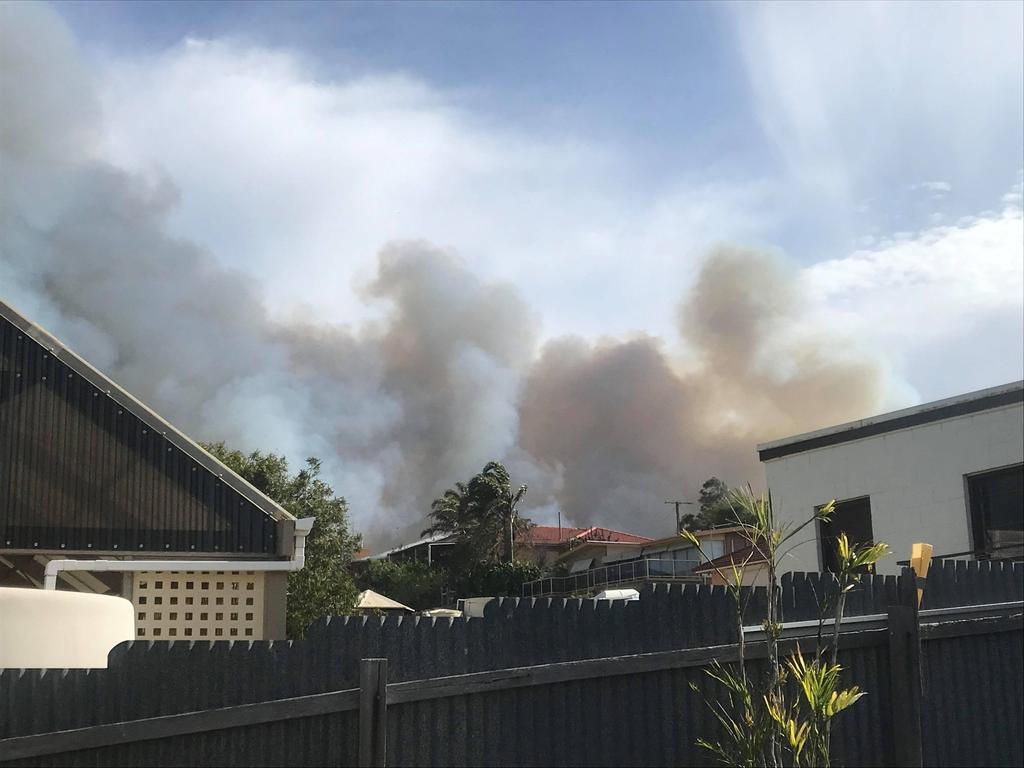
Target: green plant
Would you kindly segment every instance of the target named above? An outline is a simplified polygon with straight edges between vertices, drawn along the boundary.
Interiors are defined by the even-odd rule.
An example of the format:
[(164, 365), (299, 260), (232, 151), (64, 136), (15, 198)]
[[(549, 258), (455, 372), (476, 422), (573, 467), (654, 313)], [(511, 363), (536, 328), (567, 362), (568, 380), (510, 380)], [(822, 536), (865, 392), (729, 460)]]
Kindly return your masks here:
[(289, 638), (302, 638), (309, 624), (321, 617), (349, 613), (358, 595), (348, 567), (361, 542), (360, 536), (351, 531), (346, 501), (320, 478), (321, 461), (314, 457), (307, 459), (304, 467), (292, 476), (285, 457), (257, 451), (247, 454), (228, 449), (223, 443), (203, 444), (203, 447), (261, 491), (282, 505), (297, 518), (314, 517), (316, 522), (306, 540), (306, 562), (303, 569), (288, 574), (286, 627)]
[(448, 573), (441, 567), (423, 562), (393, 562), (386, 560), (375, 560), (370, 562), (364, 571), (356, 577), (356, 583), (359, 589), (371, 589), (416, 610), (435, 608), (442, 604), (442, 594), (448, 580)]
[(485, 561), (472, 564), (453, 575), (453, 586), (458, 596), (463, 597), (486, 596), (519, 596), (522, 591), (522, 584), (540, 578), (540, 568), (532, 563), (522, 561), (502, 562)]
[(421, 533), (425, 536), (441, 533), (455, 535), (456, 548), (454, 559), (466, 565), (480, 561), (493, 560), (514, 561), (514, 538), (531, 526), (530, 522), (519, 515), (518, 508), (527, 492), (527, 486), (514, 487), (507, 469), (499, 462), (491, 461), (467, 483), (459, 482), (432, 503), (430, 515), (431, 525)]
[[(856, 586), (862, 570), (871, 567), (889, 551), (885, 544), (851, 546), (844, 532), (838, 539), (838, 570), (835, 575), (835, 595), (830, 610), (834, 625), (830, 644), (823, 641), (824, 612), (820, 617), (815, 653), (806, 659), (798, 645), (783, 665), (779, 656), (779, 639), (782, 627), (779, 618), (780, 592), (777, 576), (779, 561), (806, 540), (793, 542), (803, 529), (817, 521), (829, 521), (835, 509), (834, 499), (797, 526), (790, 523), (776, 524), (769, 495), (755, 496), (751, 489), (729, 493), (735, 524), (741, 527), (753, 546), (743, 561), (714, 569), (726, 584), (735, 606), (735, 623), (738, 639), (738, 662), (732, 666), (713, 663), (707, 674), (725, 688), (726, 698), (706, 700), (723, 733), (719, 740), (699, 739), (699, 744), (728, 766), (783, 766), (787, 761), (797, 766), (830, 766), (830, 735), (832, 719), (866, 694), (857, 688), (840, 688), (841, 666), (837, 663), (840, 632), (847, 594)], [(752, 591), (743, 586), (745, 569), (754, 561), (767, 565), (767, 614), (763, 622), (767, 647), (767, 673), (756, 679), (749, 667), (743, 630), (744, 616)], [(709, 560), (697, 537), (686, 529), (681, 534)]]

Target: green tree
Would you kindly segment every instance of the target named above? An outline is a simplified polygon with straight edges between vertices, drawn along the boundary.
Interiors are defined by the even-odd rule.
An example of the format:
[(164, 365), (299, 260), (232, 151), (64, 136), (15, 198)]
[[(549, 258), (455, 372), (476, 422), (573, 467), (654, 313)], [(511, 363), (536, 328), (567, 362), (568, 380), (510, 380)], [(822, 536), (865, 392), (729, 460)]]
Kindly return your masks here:
[(423, 562), (409, 562), (399, 563), (386, 560), (376, 560), (370, 562), (365, 571), (355, 579), (359, 589), (371, 589), (416, 610), (435, 608), (441, 604), (443, 590), (449, 576), (443, 568)]
[(323, 616), (344, 614), (351, 611), (357, 598), (357, 590), (347, 567), (361, 544), (360, 535), (351, 532), (346, 501), (320, 478), (321, 462), (316, 458), (307, 458), (305, 468), (291, 475), (285, 457), (257, 451), (247, 454), (228, 449), (223, 443), (204, 444), (207, 450), (261, 491), (277, 502), (297, 518), (314, 517), (315, 523), (306, 540), (304, 568), (288, 575), (287, 634), (292, 638), (302, 637), (310, 623)]
[(714, 516), (720, 514), (723, 510), (732, 509), (729, 500), (729, 487), (725, 482), (716, 477), (711, 477), (702, 484), (699, 494), (700, 512), (706, 516)]
[(494, 596), (521, 596), (522, 584), (540, 578), (541, 569), (532, 563), (520, 561), (506, 562), (485, 561), (474, 563), (453, 576), (453, 586), (457, 595), (461, 597)]
[(753, 524), (754, 519), (745, 507), (735, 503), (735, 494), (723, 480), (712, 476), (701, 485), (699, 499), (700, 513), (684, 515), (681, 519), (681, 526), (687, 530), (702, 530), (727, 525)]
[(455, 562), (463, 566), (482, 561), (514, 562), (514, 540), (517, 534), (529, 528), (531, 522), (518, 515), (518, 507), (527, 493), (527, 486), (513, 487), (508, 471), (500, 462), (492, 461), (467, 483), (458, 483), (432, 503), (430, 515), (431, 525), (421, 533), (425, 536), (439, 533), (454, 534), (456, 538)]

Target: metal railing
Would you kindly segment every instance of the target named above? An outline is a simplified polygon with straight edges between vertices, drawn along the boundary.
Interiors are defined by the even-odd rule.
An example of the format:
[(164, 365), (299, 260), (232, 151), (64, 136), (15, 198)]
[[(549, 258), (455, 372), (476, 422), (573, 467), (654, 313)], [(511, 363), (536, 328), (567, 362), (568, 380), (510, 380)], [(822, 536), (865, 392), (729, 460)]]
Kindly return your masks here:
[(643, 559), (611, 564), (562, 577), (548, 577), (525, 583), (523, 589), (523, 597), (541, 597), (549, 595), (578, 594), (591, 592), (601, 588), (630, 583), (638, 583), (652, 580), (693, 579), (693, 570), (700, 564), (699, 560)]

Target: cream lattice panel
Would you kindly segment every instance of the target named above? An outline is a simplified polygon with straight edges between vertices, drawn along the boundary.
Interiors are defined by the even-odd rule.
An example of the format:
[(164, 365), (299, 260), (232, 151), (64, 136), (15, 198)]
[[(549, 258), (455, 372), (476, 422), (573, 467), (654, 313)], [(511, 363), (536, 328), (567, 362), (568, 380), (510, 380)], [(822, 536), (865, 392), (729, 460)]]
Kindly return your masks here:
[(134, 575), (132, 598), (136, 613), (136, 637), (141, 640), (262, 640), (264, 601), (264, 573), (243, 571), (212, 572), (139, 572)]

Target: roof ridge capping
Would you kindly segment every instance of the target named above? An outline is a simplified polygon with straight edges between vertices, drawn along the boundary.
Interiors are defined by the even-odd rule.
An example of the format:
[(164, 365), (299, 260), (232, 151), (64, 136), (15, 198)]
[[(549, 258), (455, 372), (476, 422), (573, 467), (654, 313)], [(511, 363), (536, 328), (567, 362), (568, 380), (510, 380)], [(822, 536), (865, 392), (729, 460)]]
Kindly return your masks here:
[(895, 411), (870, 416), (863, 419), (844, 423), (759, 444), (756, 447), (760, 460), (764, 461), (895, 431), (1024, 402), (1024, 380), (961, 394)]
[(228, 485), (264, 512), (279, 521), (296, 519), (285, 508), (258, 489), (149, 407), (92, 365), (49, 332), (20, 313), (0, 298), (0, 315), (93, 385), (105, 393), (121, 406), (128, 409), (202, 466), (215, 474)]

